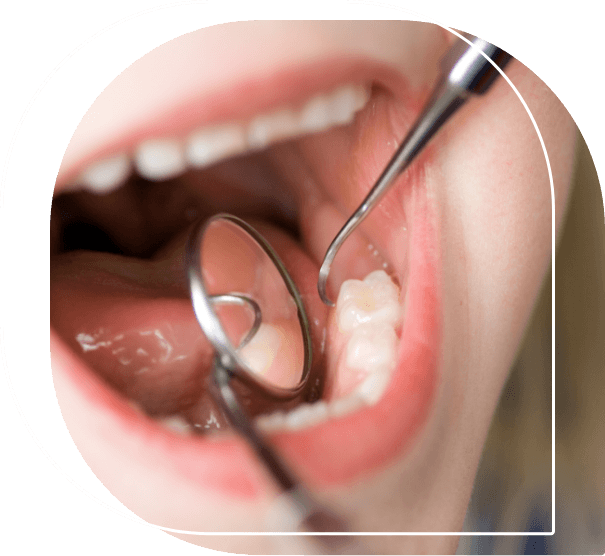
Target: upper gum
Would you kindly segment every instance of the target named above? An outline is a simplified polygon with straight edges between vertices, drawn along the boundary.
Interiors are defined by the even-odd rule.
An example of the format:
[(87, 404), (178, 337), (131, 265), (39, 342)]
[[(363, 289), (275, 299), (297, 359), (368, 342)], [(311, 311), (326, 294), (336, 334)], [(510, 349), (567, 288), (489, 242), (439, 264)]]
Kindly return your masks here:
[[(233, 128), (237, 127), (242, 128), (247, 131), (250, 126), (261, 118), (269, 118), (279, 116), (297, 116), (312, 102), (331, 98), (335, 94), (345, 88), (363, 88), (368, 90), (369, 86), (361, 82), (347, 82), (334, 87), (316, 92), (307, 97), (302, 101), (292, 103), (282, 104), (277, 103), (273, 106), (257, 112), (245, 118), (235, 118), (214, 121), (200, 125), (188, 132), (179, 135), (149, 138), (149, 140), (156, 140), (160, 141), (172, 139), (176, 141), (185, 142), (197, 134), (204, 131), (220, 131), (226, 128)], [(131, 151), (136, 150), (136, 146)]]
[[(172, 145), (180, 151), (183, 162), (181, 172), (188, 167), (204, 167), (226, 158), (265, 148), (275, 142), (318, 132), (350, 122), (348, 118), (343, 120), (337, 109), (336, 113), (328, 111), (328, 123), (315, 123), (307, 125), (314, 120), (307, 120), (309, 107), (322, 101), (329, 103), (335, 98), (340, 97), (346, 103), (351, 97), (342, 96), (343, 91), (353, 91), (353, 103), (345, 113), (355, 114), (368, 103), (371, 89), (368, 81), (352, 80), (311, 94), (301, 101), (286, 103), (276, 103), (273, 107), (259, 111), (245, 118), (219, 120), (176, 134), (151, 134), (135, 141), (127, 148), (114, 150), (96, 158), (81, 166), (80, 171), (69, 180), (62, 180), (60, 170), (54, 194), (79, 188), (83, 186), (93, 191), (101, 192), (96, 185), (89, 186), (82, 176), (91, 172), (97, 166), (117, 157), (126, 156), (133, 162), (143, 176), (155, 181), (174, 177), (178, 172), (174, 168), (165, 173), (156, 169), (156, 165), (145, 163), (141, 167), (137, 161), (139, 156), (146, 157), (144, 149), (163, 145)], [(194, 141), (200, 141), (200, 135), (224, 132), (238, 130), (244, 143), (227, 148), (211, 150), (210, 159), (206, 161), (204, 153), (200, 157), (190, 150)], [(255, 135), (253, 129), (256, 124), (261, 125), (259, 129), (260, 135)], [(108, 187), (107, 192), (121, 186), (120, 182)], [(264, 131), (262, 125), (270, 125), (270, 131)], [(282, 130), (279, 126), (279, 117), (283, 121)], [(207, 152), (204, 145), (202, 153)], [(147, 175), (147, 171), (156, 172)]]

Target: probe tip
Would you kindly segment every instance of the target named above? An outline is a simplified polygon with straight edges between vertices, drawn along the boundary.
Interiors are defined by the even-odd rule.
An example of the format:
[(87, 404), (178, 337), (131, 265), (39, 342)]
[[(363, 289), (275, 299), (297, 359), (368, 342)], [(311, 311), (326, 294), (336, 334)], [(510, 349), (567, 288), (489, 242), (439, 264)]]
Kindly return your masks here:
[(330, 307), (334, 307), (335, 304), (328, 298), (327, 293), (327, 280), (329, 272), (330, 265), (328, 260), (324, 259), (324, 261), (321, 267), (319, 273), (318, 284), (318, 292), (321, 299), (323, 303)]

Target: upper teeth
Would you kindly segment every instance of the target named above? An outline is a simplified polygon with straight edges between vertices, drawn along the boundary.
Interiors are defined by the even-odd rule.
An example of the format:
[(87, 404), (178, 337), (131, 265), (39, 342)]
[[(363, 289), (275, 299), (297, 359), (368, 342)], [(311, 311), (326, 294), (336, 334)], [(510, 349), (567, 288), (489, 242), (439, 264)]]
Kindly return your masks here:
[[(147, 179), (156, 181), (169, 179), (183, 173), (188, 167), (203, 168), (230, 157), (265, 148), (275, 142), (325, 130), (333, 126), (350, 123), (355, 115), (369, 100), (369, 89), (364, 85), (345, 85), (327, 94), (316, 95), (297, 109), (285, 107), (266, 114), (261, 114), (246, 122), (231, 122), (209, 126), (196, 130), (185, 139), (171, 138), (150, 139), (140, 144), (135, 150), (133, 158), (138, 173)], [(130, 157), (125, 153), (119, 153), (91, 165), (80, 175), (77, 186), (98, 193), (109, 193), (124, 183), (131, 171)]]
[(190, 136), (186, 146), (186, 158), (190, 165), (196, 167), (204, 167), (213, 164), (226, 157), (236, 155), (245, 151), (247, 149), (245, 131), (242, 127), (235, 124), (223, 124), (225, 125), (204, 128), (195, 132)]
[(135, 153), (134, 159), (139, 174), (151, 180), (163, 180), (171, 178), (178, 175), (184, 171), (187, 165), (182, 147), (179, 141), (172, 139), (158, 139), (156, 140), (147, 140), (140, 144)]
[(98, 193), (104, 193), (109, 192), (127, 179), (131, 171), (131, 160), (124, 152), (102, 160), (88, 167), (82, 174), (79, 181), (90, 191)]

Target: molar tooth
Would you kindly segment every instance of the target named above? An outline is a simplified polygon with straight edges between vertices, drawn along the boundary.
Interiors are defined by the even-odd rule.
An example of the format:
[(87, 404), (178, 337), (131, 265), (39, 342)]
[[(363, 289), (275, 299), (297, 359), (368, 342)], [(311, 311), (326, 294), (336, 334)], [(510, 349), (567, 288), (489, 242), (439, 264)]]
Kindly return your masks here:
[(349, 332), (361, 325), (371, 323), (384, 323), (396, 327), (401, 316), (398, 287), (391, 280), (384, 270), (378, 270), (369, 274), (363, 281), (357, 280), (347, 280), (342, 284), (337, 301), (337, 312), (339, 329), (343, 332)]
[(248, 130), (248, 146), (252, 149), (262, 149), (276, 141), (297, 135), (300, 131), (299, 123), (293, 111), (289, 109), (283, 109), (273, 113), (256, 117), (250, 122)]
[(256, 373), (262, 376), (266, 375), (272, 364), (282, 343), (282, 336), (278, 330), (273, 326), (268, 324), (262, 323), (254, 337), (238, 352), (241, 358), (247, 366)]
[(288, 429), (293, 430), (297, 430), (309, 427), (320, 423), (324, 421), (328, 418), (328, 409), (325, 402), (321, 401), (313, 404), (302, 404), (285, 416), (285, 424)]
[(355, 393), (353, 394), (330, 402), (328, 409), (329, 415), (334, 418), (338, 418), (346, 415), (352, 413), (364, 405), (362, 398)]
[(134, 159), (138, 172), (144, 177), (150, 180), (155, 181), (167, 180), (180, 174), (186, 169), (186, 163), (184, 151), (182, 144), (175, 139), (153, 139), (141, 143), (137, 148)]
[(374, 405), (380, 400), (388, 385), (391, 377), (390, 373), (376, 372), (371, 374), (356, 388), (355, 393), (368, 405)]
[(129, 156), (125, 153), (121, 153), (102, 160), (93, 164), (84, 170), (78, 181), (86, 190), (99, 194), (106, 194), (110, 193), (122, 185), (130, 175), (131, 169), (131, 161)]
[(234, 124), (227, 124), (209, 128), (205, 128), (193, 133), (189, 138), (186, 145), (186, 157), (188, 162), (193, 166), (199, 168), (205, 167), (217, 162), (220, 160), (246, 152), (247, 148), (246, 139), (244, 130), (241, 126)]
[(394, 329), (388, 324), (370, 324), (357, 327), (353, 332), (347, 343), (345, 355), (347, 368), (367, 371), (368, 374), (390, 372), (395, 364), (398, 339)]
[(268, 415), (262, 415), (257, 418), (256, 421), (258, 428), (265, 432), (271, 432), (276, 430), (283, 429), (285, 425), (286, 414), (282, 411), (278, 411)]

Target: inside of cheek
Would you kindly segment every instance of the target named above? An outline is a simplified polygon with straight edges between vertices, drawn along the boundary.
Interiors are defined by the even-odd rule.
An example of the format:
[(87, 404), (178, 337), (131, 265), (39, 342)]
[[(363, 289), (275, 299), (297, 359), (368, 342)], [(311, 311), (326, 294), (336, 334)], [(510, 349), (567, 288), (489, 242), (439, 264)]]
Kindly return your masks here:
[[(134, 174), (122, 188), (103, 196), (83, 191), (57, 196), (53, 201), (51, 219), (51, 324), (80, 358), (84, 365), (98, 374), (108, 386), (135, 403), (147, 414), (156, 418), (179, 416), (189, 423), (195, 432), (204, 433), (227, 428), (227, 420), (206, 389), (213, 353), (193, 315), (184, 269), (183, 249), (190, 224), (197, 219), (209, 217), (219, 212), (228, 212), (245, 219), (266, 223), (290, 237), (301, 249), (293, 192), (284, 184), (270, 162), (274, 154), (270, 149), (266, 153), (250, 155), (224, 162), (204, 171), (189, 171), (175, 179), (162, 182), (150, 182)], [(321, 396), (322, 382), (316, 382), (301, 401), (313, 401)], [(264, 413), (262, 404), (256, 405), (255, 413)]]

